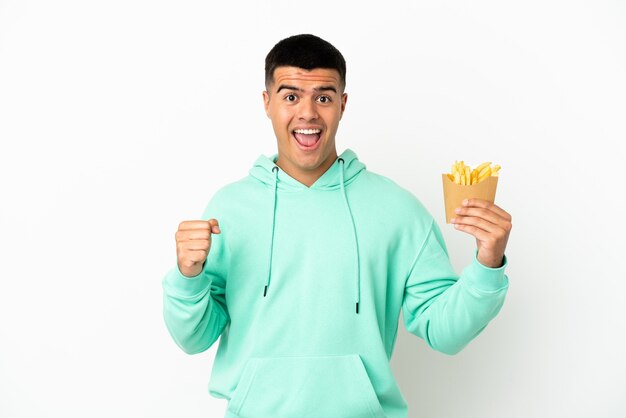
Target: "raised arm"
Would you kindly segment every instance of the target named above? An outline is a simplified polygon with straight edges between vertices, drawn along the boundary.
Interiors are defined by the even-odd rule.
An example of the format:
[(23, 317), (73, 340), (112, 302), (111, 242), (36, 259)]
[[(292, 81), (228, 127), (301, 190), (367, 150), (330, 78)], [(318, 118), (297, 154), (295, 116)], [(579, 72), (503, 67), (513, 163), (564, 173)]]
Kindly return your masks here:
[(181, 349), (190, 354), (198, 353), (206, 350), (218, 339), (229, 320), (224, 291), (227, 271), (227, 256), (222, 237), (212, 237), (221, 233), (217, 220), (207, 220), (182, 221), (175, 236), (177, 252), (177, 266), (170, 270), (163, 280), (164, 301), (163, 312), (166, 325), (173, 339)]
[(410, 269), (406, 283), (403, 304), (403, 314), (405, 327), (410, 332), (424, 339), (433, 349), (449, 355), (458, 353), (474, 338), (478, 335), (497, 314), (502, 307), (508, 287), (508, 277), (503, 273), (508, 260), (503, 256), (502, 265), (497, 268), (488, 267), (480, 263), (476, 257), (470, 265), (465, 268), (460, 277), (456, 274), (450, 262), (444, 241), (437, 224), (433, 221), (429, 232)]

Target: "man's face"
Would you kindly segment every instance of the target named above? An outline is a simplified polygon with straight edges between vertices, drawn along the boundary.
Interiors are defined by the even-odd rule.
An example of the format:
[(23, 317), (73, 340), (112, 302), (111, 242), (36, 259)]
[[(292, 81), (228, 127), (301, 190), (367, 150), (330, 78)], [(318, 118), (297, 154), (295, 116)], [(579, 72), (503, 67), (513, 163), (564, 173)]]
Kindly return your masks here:
[(275, 69), (273, 76), (273, 82), (263, 94), (265, 110), (272, 123), (278, 144), (278, 158), (277, 165), (295, 179), (309, 186), (329, 168), (337, 157), (335, 142), (335, 135), (346, 105), (347, 94), (343, 92), (339, 74), (337, 70), (320, 68), (308, 71), (300, 68), (283, 66)]

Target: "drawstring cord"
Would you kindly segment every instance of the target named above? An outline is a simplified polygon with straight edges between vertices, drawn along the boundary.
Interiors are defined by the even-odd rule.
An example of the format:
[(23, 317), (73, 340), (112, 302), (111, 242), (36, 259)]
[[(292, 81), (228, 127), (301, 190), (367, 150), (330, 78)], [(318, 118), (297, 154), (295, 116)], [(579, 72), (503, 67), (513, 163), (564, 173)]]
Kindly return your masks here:
[(344, 182), (344, 175), (345, 163), (342, 157), (337, 160), (341, 164), (340, 177), (340, 183), (345, 205), (347, 209), (351, 222), (353, 230), (354, 241), (356, 253), (356, 313), (359, 314), (360, 290), (360, 256), (357, 235), (356, 228), (353, 216), (348, 201), (345, 189)]
[(264, 287), (264, 291), (263, 295), (265, 298), (270, 282), (271, 272), (273, 251), (275, 224), (276, 215), (277, 195), (278, 172), (279, 168), (275, 165), (272, 169), (275, 175), (274, 178), (274, 192), (273, 205), (272, 226), (270, 248), (269, 263), (267, 279)]
[[(344, 174), (345, 162), (343, 158), (338, 158), (338, 161), (341, 166), (340, 175), (340, 183), (344, 201), (352, 226), (355, 249), (356, 253), (356, 287), (355, 291), (356, 295), (356, 313), (359, 314), (360, 292), (360, 255), (357, 236), (356, 227), (350, 206), (346, 195)], [(272, 224), (268, 273), (265, 284), (263, 296), (266, 297), (270, 282), (273, 252), (276, 214), (277, 199), (278, 167), (274, 166), (272, 170), (274, 173), (274, 190), (273, 205)]]

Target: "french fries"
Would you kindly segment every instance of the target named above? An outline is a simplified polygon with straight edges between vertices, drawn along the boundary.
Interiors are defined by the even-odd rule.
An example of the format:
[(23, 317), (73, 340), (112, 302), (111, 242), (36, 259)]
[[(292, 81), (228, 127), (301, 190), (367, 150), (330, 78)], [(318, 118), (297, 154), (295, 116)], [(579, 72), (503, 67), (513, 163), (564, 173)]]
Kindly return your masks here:
[(491, 162), (484, 162), (472, 170), (470, 166), (466, 165), (463, 160), (457, 161), (452, 165), (451, 173), (447, 174), (447, 177), (453, 182), (460, 185), (473, 185), (479, 183), (487, 178), (491, 176), (497, 176), (501, 166), (496, 164), (493, 167)]

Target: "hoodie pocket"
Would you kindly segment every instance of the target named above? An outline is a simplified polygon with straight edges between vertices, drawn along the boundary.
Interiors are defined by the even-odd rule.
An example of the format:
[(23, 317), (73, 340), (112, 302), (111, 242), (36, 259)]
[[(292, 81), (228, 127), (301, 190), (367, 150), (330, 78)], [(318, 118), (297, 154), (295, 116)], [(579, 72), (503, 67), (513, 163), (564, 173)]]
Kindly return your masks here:
[(332, 356), (276, 357), (250, 358), (245, 367), (241, 378), (228, 405), (227, 416), (245, 418), (320, 418), (384, 418), (385, 416), (359, 354)]

